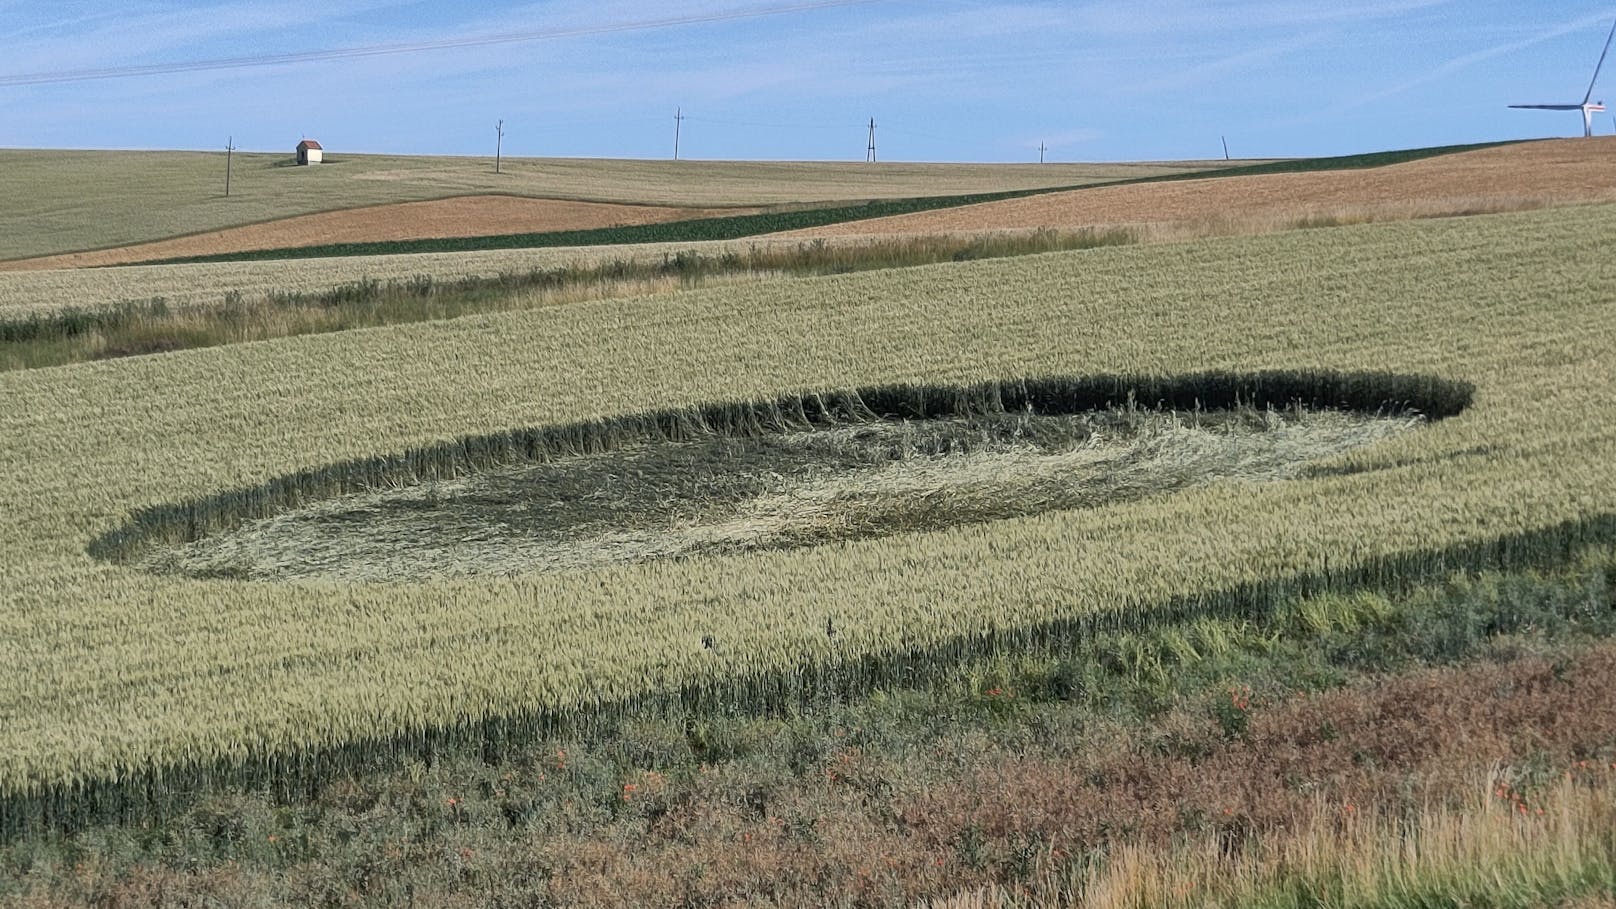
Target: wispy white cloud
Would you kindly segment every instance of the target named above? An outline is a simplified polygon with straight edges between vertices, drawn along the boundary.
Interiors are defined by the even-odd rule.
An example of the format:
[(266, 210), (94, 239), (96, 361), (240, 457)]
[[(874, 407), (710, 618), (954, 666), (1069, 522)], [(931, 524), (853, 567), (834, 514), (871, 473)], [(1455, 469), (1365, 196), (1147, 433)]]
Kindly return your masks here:
[(1197, 0), (1159, 0), (1148, 4), (1101, 2), (1088, 3), (1075, 7), (1074, 18), (1090, 33), (1111, 36), (1137, 36), (1155, 34), (1178, 36), (1212, 33), (1239, 33), (1391, 18), (1454, 3), (1458, 0), (1380, 0), (1376, 2), (1318, 2), (1314, 0), (1238, 0), (1228, 3), (1211, 4)]
[[(1441, 81), (1486, 61), (1503, 57), (1552, 40), (1611, 21), (1609, 12), (1566, 21), (1523, 38), (1498, 44), (1461, 55), (1383, 89), (1357, 96), (1327, 109), (1324, 113), (1337, 113), (1377, 103), (1425, 85)], [(1575, 80), (1569, 80), (1565, 97), (1571, 98), (1573, 86), (1578, 92), (1586, 89), (1582, 86), (1575, 86)]]
[[(330, 60), (255, 70), (181, 74), (0, 92), (0, 143), (27, 144), (29, 135), (82, 136), (76, 144), (170, 144), (187, 141), (213, 147), (225, 128), (275, 148), (304, 129), (352, 150), (478, 151), (495, 118), (506, 118), (517, 147), (529, 151), (662, 154), (675, 105), (700, 119), (686, 124), (693, 150), (739, 148), (756, 155), (842, 154), (846, 121), (861, 140), (860, 122), (874, 114), (895, 154), (1025, 159), (1043, 141), (1107, 158), (1192, 157), (1226, 130), (1251, 155), (1409, 144), (1403, 104), (1376, 104), (1472, 68), (1483, 85), (1494, 69), (1479, 64), (1581, 28), (1603, 0), (1556, 0), (1569, 21), (1579, 6), (1590, 15), (1548, 29), (1541, 11), (1523, 13), (1515, 0), (1169, 0), (1143, 4), (1120, 0), (881, 0), (869, 4), (777, 18), (383, 57)], [(562, 30), (676, 14), (721, 15), (772, 0), (689, 0), (663, 13), (639, 0), (488, 0), (475, 4), (434, 4), (405, 0), (336, 0), (306, 7), (252, 0), (198, 0), (111, 5), (95, 0), (0, 0), (0, 31), (29, 29), (9, 46), (0, 73), (96, 67), (385, 43), (419, 43), (516, 31)], [(1480, 141), (1487, 121), (1506, 134), (1514, 121), (1422, 110), (1420, 127), (1440, 141)], [(1347, 98), (1359, 112), (1308, 130), (1285, 130), (1289, 116), (1328, 121), (1320, 107)], [(1390, 139), (1373, 138), (1382, 122)]]
[(1155, 94), (1172, 91), (1186, 91), (1205, 88), (1224, 77), (1247, 72), (1254, 68), (1294, 54), (1307, 47), (1320, 44), (1329, 39), (1327, 33), (1314, 32), (1220, 57), (1186, 68), (1168, 71), (1155, 78), (1129, 85), (1127, 90), (1136, 94)]
[[(182, 8), (127, 5), (115, 15), (94, 14), (71, 20), (52, 19), (33, 26), (34, 31), (56, 34), (10, 47), (0, 75), (117, 65), (166, 58), (175, 52), (195, 54), (197, 48), (211, 48), (224, 41), (259, 50), (285, 30), (304, 30), (360, 13), (408, 5), (406, 0), (335, 0), (306, 7), (290, 4), (269, 4), (240, 0), (227, 3)], [(93, 28), (77, 27), (94, 22)]]
[[(118, 14), (114, 11), (105, 11), (22, 25), (15, 25), (4, 31), (0, 31), (0, 41), (17, 42), (31, 35), (67, 32), (71, 33), (81, 29), (90, 23), (115, 19)], [(0, 4), (0, 16), (5, 13), (6, 4)], [(15, 23), (15, 17), (2, 20)]]

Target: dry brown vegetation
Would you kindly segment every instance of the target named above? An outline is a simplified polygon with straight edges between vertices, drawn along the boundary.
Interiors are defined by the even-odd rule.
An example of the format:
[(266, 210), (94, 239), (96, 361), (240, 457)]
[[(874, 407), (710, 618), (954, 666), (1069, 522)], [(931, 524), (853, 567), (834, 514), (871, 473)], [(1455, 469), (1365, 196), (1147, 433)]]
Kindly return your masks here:
[[(659, 806), (645, 836), (602, 835), (543, 843), (539, 850), (555, 873), (552, 896), (564, 902), (592, 905), (746, 904), (757, 901), (864, 905), (919, 899), (982, 881), (976, 866), (1006, 867), (1018, 850), (1032, 849), (1029, 860), (1051, 865), (1111, 842), (1166, 848), (1188, 824), (1216, 834), (1236, 850), (1259, 831), (1282, 830), (1313, 814), (1397, 814), (1424, 804), (1463, 804), (1481, 790), (1495, 764), (1534, 761), (1550, 769), (1556, 781), (1568, 769), (1590, 779), (1616, 775), (1609, 752), (1590, 756), (1616, 739), (1616, 715), (1608, 704), (1616, 679), (1616, 647), (1607, 646), (1565, 661), (1536, 658), (1460, 670), (1428, 671), (1276, 704), (1252, 703), (1248, 730), (1232, 742), (1204, 712), (1169, 715), (1155, 734), (1104, 741), (1083, 753), (1011, 753), (980, 742), (937, 748), (924, 762), (960, 770), (953, 781), (912, 786), (900, 766), (869, 760), (851, 743), (827, 759), (822, 782), (768, 795), (764, 809), (738, 802), (720, 774), (687, 801)], [(1524, 792), (1510, 780), (1505, 802), (1535, 815), (1543, 791)], [(795, 825), (803, 818), (813, 819), (807, 832)]]
[(1535, 909), (1610, 909), (1616, 902), (1610, 872), (1616, 851), (1616, 779), (1590, 781), (1570, 775), (1545, 793), (1536, 812), (1520, 815), (1510, 805), (1478, 795), (1474, 804), (1461, 809), (1426, 809), (1411, 817), (1376, 816), (1349, 810), (1350, 806), (1315, 805), (1297, 814), (1294, 824), (1232, 850), (1228, 839), (1213, 833), (1167, 849), (1125, 845), (1109, 851), (1104, 860), (1086, 868), (1037, 868), (1030, 883), (984, 887), (921, 904), (931, 909), (1039, 909), (1054, 906), (1081, 906), (1087, 909), (1206, 909), (1219, 907), (1424, 909), (1435, 906), (1517, 906)]
[(382, 205), (300, 216), (136, 245), (0, 263), (0, 272), (94, 267), (264, 249), (449, 237), (468, 237), (515, 233), (579, 230), (656, 223), (759, 212), (760, 208), (698, 208), (631, 205), (485, 195), (440, 200)]
[[(316, 861), (292, 862), (278, 882), (252, 864), (118, 866), (91, 857), (20, 903), (24, 906), (361, 905), (411, 867), (436, 866), (440, 883), (410, 893), (417, 905), (723, 906), (780, 905), (913, 905), (954, 892), (961, 898), (932, 905), (1229, 905), (1275, 884), (1347, 888), (1358, 895), (1384, 887), (1400, 896), (1484, 861), (1561, 871), (1567, 889), (1581, 897), (1567, 872), (1608, 850), (1616, 785), (1616, 716), (1608, 702), (1616, 677), (1616, 646), (1606, 643), (1575, 654), (1505, 658), (1498, 662), (1370, 679), (1345, 689), (1275, 700), (1234, 692), (1235, 725), (1217, 720), (1221, 704), (1187, 704), (1152, 727), (1101, 726), (1053, 736), (1055, 742), (1002, 744), (989, 738), (938, 739), (903, 755), (860, 745), (874, 730), (848, 727), (795, 778), (760, 781), (743, 760), (703, 766), (692, 779), (645, 771), (614, 783), (619, 808), (606, 818), (571, 803), (551, 806), (557, 820), (518, 836), (489, 836), (489, 822), (455, 797), (420, 803), (420, 840), (378, 842), (362, 864), (337, 869)], [(592, 757), (564, 750), (499, 778), (511, 794), (556, 779), (592, 773)], [(354, 784), (334, 783), (320, 798), (360, 820), (406, 800), (404, 780), (378, 804)], [(1529, 888), (1530, 874), (1500, 876), (1498, 887)], [(265, 848), (296, 850), (299, 833)], [(994, 689), (1012, 711), (1019, 693)]]
[(1177, 228), (1168, 235), (1269, 231), (1313, 223), (1344, 223), (1507, 211), (1616, 200), (1615, 137), (1587, 140), (1555, 140), (1509, 145), (1363, 170), (1225, 177), (1085, 189), (835, 225), (782, 234), (791, 237), (843, 237), (863, 235), (923, 234), (1047, 228), (1064, 229), (1110, 225), (1159, 225)]

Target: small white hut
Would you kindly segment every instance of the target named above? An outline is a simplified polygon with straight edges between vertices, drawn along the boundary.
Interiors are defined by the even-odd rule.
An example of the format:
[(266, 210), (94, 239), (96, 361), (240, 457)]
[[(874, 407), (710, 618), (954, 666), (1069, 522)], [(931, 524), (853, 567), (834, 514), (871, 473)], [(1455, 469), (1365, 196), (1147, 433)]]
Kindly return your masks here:
[(298, 165), (312, 165), (322, 163), (323, 149), (318, 141), (305, 139), (298, 144), (296, 150)]

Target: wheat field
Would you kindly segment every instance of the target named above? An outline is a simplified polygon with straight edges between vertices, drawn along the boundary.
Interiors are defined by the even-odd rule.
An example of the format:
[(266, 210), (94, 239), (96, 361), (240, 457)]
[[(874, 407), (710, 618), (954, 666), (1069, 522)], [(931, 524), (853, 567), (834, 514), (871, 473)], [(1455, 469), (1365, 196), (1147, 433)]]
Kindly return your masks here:
[[(884, 654), (914, 653), (1071, 623), (1129, 624), (1173, 603), (1229, 609), (1233, 591), (1424, 565), (1527, 560), (1595, 535), (1616, 511), (1616, 279), (1598, 258), (1616, 237), (1616, 206), (1593, 207), (1080, 252), (698, 291), (0, 375), (0, 484), (9, 507), (0, 512), (0, 626), (11, 646), (0, 672), (0, 790), (13, 813), (90, 783), (153, 777), (184, 788), (202, 771), (260, 760), (284, 767), (336, 747), (423, 737), (503, 716), (572, 712), (679, 690), (770, 690), (800, 675)], [(337, 462), (387, 455), (485, 433), (815, 390), (1107, 373), (1167, 376), (1214, 369), (1387, 370), (1474, 383), (1475, 402), (1465, 414), (1325, 462), (1333, 469), (1278, 484), (1213, 483), (1161, 498), (793, 550), (711, 555), (558, 574), (406, 583), (278, 583), (167, 578), (91, 557), (89, 547), (140, 509), (192, 500)]]

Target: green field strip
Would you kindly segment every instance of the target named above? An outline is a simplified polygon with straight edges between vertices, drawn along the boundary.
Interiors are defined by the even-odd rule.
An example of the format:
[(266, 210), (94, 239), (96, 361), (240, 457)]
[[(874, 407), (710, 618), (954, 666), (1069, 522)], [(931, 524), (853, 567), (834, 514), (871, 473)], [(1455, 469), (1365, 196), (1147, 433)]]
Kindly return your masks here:
[(247, 261), (559, 247), (621, 245), (732, 240), (767, 234), (1016, 198), (1057, 190), (1019, 190), (962, 196), (880, 200), (853, 205), (749, 215), (729, 216), (620, 227), (469, 237), (319, 245), (135, 262), (140, 265)]

